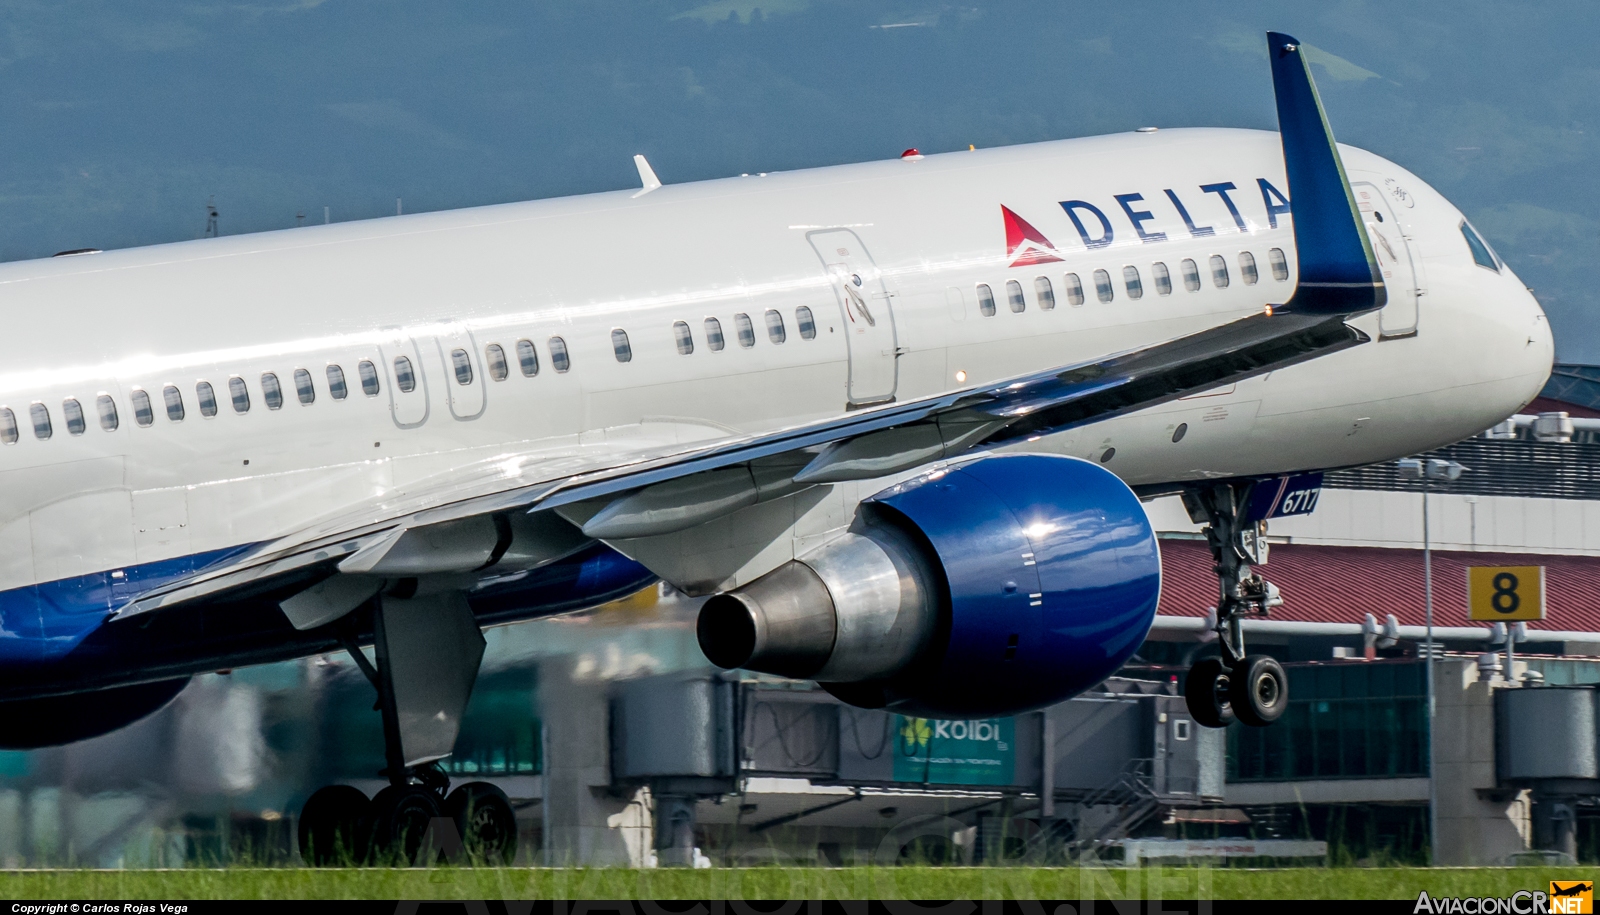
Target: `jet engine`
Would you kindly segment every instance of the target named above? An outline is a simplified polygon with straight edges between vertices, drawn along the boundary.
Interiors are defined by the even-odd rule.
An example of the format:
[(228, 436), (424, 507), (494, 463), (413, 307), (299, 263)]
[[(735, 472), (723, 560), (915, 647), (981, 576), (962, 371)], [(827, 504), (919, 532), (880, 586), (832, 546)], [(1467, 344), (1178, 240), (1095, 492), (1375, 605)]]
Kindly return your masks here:
[(993, 456), (927, 473), (865, 500), (849, 533), (736, 590), (712, 597), (703, 607), (696, 627), (701, 649), (715, 665), (813, 680), (850, 705), (934, 717), (980, 717), (1012, 714), (1061, 701), (1111, 676), (1141, 644), (1155, 615), (1160, 588), (1160, 560), (1154, 532), (1136, 495), (1114, 475), (1091, 462), (1054, 455)]

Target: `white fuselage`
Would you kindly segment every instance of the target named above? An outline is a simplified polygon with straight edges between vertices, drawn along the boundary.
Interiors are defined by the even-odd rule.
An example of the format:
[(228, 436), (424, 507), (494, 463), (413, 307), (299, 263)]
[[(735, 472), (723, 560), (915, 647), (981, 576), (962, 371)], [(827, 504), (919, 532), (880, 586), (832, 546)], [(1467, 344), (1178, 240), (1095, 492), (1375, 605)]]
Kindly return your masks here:
[[(1208, 128), (1129, 134), (760, 176), (215, 239), (0, 266), (0, 294), (7, 325), (0, 394), (19, 431), (0, 451), (0, 590), (268, 540), (387, 497), (402, 502), (410, 486), (511, 450), (540, 456), (548, 479), (655, 448), (783, 429), (893, 397), (904, 400), (1103, 356), (1215, 326), (1290, 299), (1296, 250), (1289, 216), (1271, 226), (1258, 178), (1288, 193), (1277, 134)], [(1475, 265), (1455, 207), (1410, 173), (1366, 151), (1342, 148), (1352, 186), (1379, 194), (1362, 209), (1385, 215), (1376, 239), (1391, 305), (1354, 321), (1374, 342), (1219, 390), (1048, 437), (1025, 447), (1100, 460), (1130, 484), (1293, 471), (1387, 460), (1463, 438), (1513, 413), (1536, 395), (1552, 366), (1552, 335), (1536, 302), (1512, 272)], [(1093, 203), (1112, 225), (1110, 245), (1088, 248), (1061, 201)], [(1042, 258), (1008, 254), (1002, 204), (1050, 241)], [(516, 344), (526, 339), (537, 350), (538, 374), (524, 375)], [(1150, 219), (1133, 221), (1115, 197), (1136, 192)], [(874, 323), (869, 326), (844, 289), (855, 275)], [(1219, 194), (1199, 188), (1229, 181), (1243, 231)], [(404, 355), (420, 379), (402, 392), (394, 363)], [(332, 397), (327, 366), (340, 366), (349, 395)], [(282, 384), (282, 408), (270, 409), (263, 374)], [(102, 429), (97, 398), (115, 405), (116, 430)], [(315, 400), (297, 397), (296, 369), (309, 371)], [(550, 338), (564, 340), (571, 365), (558, 372)], [(1144, 294), (1130, 299), (1124, 267), (1137, 268)], [(1275, 280), (1270, 251), (1284, 251), (1290, 276)], [(216, 414), (203, 415), (197, 384), (214, 390)], [(166, 387), (182, 397), (183, 419), (168, 418)], [(250, 406), (236, 412), (229, 384), (242, 380)], [(363, 392), (361, 362), (377, 371), (378, 393)], [(1182, 261), (1198, 264), (1199, 290), (1185, 288)], [(49, 414), (50, 438), (35, 435), (36, 403)], [(75, 434), (63, 404), (80, 403), (84, 430)], [(457, 382), (456, 349), (470, 359), (471, 382)], [(1259, 280), (1246, 284), (1239, 253), (1253, 255)], [(1036, 278), (1048, 278), (1056, 307), (1043, 309)], [(1224, 258), (1230, 284), (1214, 284), (1211, 257)], [(505, 379), (485, 357), (493, 344), (506, 355)], [(1095, 270), (1110, 277), (1112, 301), (1096, 296)], [(993, 290), (995, 314), (981, 313), (978, 284)], [(149, 396), (153, 419), (140, 424), (135, 392)], [(712, 349), (706, 319), (718, 319), (725, 345)], [(632, 359), (620, 362), (613, 332), (625, 331)], [(1070, 302), (1067, 273), (1082, 281), (1084, 303)], [(693, 353), (680, 353), (678, 321), (688, 325)], [(1170, 272), (1172, 292), (1159, 291), (1153, 264)], [(784, 342), (769, 334), (768, 311), (782, 318)], [(1006, 295), (1013, 279), (1024, 291), (1020, 313)], [(816, 335), (803, 337), (800, 308), (810, 309)], [(1098, 220), (1078, 209), (1091, 238), (1102, 235)], [(755, 339), (743, 346), (739, 315), (748, 316)], [(1197, 236), (1164, 193), (1181, 199)]]

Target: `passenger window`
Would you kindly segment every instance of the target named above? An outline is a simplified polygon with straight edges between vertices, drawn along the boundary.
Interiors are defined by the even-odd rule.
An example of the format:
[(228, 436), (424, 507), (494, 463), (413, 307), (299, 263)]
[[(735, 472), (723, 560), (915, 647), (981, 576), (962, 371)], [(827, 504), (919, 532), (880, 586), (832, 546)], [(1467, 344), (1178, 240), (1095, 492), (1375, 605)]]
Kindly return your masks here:
[(616, 360), (620, 363), (626, 363), (631, 361), (632, 355), (631, 347), (628, 335), (625, 330), (619, 328), (611, 330), (611, 340)]
[(17, 443), (19, 437), (19, 430), (14, 412), (9, 408), (0, 407), (0, 443), (8, 445)]
[(1258, 270), (1255, 259), (1252, 253), (1247, 251), (1240, 251), (1239, 256), (1239, 264), (1242, 282), (1247, 286), (1256, 284), (1259, 278)]
[(1136, 266), (1128, 265), (1123, 268), (1123, 275), (1126, 291), (1130, 299), (1136, 300), (1142, 298), (1143, 292), (1142, 279)]
[(116, 431), (119, 426), (119, 417), (114, 399), (108, 394), (100, 394), (97, 398), (97, 407), (99, 422), (103, 430), (109, 432)]
[[(261, 386), (265, 403), (270, 410), (279, 410), (283, 404), (283, 395), (278, 377), (273, 373), (268, 372), (261, 375)], [(396, 359), (397, 376), (400, 370), (400, 362), (405, 361), (406, 377), (410, 378), (410, 362), (403, 356)], [(403, 383), (401, 389), (408, 390)]]
[(377, 396), (380, 392), (379, 378), (374, 363), (367, 360), (363, 360), (358, 363), (358, 373), (363, 391), (366, 396)]
[(737, 337), (740, 346), (746, 348), (753, 347), (755, 343), (755, 335), (752, 322), (748, 315), (743, 313), (738, 313), (734, 315)]
[(1008, 303), (1008, 307), (1012, 313), (1021, 313), (1025, 311), (1026, 303), (1023, 291), (1020, 282), (1013, 280), (1008, 280), (1006, 284)]
[(683, 355), (691, 355), (694, 350), (692, 333), (687, 323), (682, 321), (672, 323), (672, 327), (677, 351)]
[(1229, 273), (1225, 258), (1219, 255), (1212, 255), (1209, 260), (1210, 268), (1214, 286), (1219, 289), (1228, 287), (1230, 282)]
[(133, 389), (130, 394), (130, 399), (133, 405), (137, 426), (148, 427), (152, 425), (154, 416), (151, 401), (147, 393), (140, 389)]
[(1055, 309), (1055, 300), (1052, 285), (1048, 277), (1041, 276), (1036, 278), (1034, 282), (1036, 297), (1040, 309), (1046, 311)]
[(1499, 272), (1499, 261), (1483, 240), (1469, 223), (1463, 221), (1460, 225), (1460, 230), (1470, 249), (1474, 262), (1478, 265)]
[(1198, 291), (1201, 287), (1201, 281), (1197, 263), (1191, 259), (1184, 259), (1181, 263), (1182, 276), (1185, 289), (1190, 292)]
[(722, 351), (725, 345), (725, 341), (719, 319), (712, 317), (707, 317), (704, 322), (705, 333), (708, 345), (713, 352)]
[(981, 314), (986, 317), (994, 316), (997, 310), (992, 290), (987, 284), (977, 284), (977, 295)]
[(764, 315), (765, 323), (770, 342), (780, 345), (786, 341), (786, 329), (781, 314), (776, 310), (768, 309)]
[(299, 402), (303, 405), (309, 405), (315, 401), (315, 393), (312, 378), (308, 370), (302, 369), (297, 369), (292, 372)]
[(457, 348), (451, 351), (452, 368), (456, 382), (460, 385), (465, 386), (473, 383), (473, 369), (470, 356), (465, 349)]
[(1269, 250), (1269, 261), (1274, 279), (1279, 282), (1286, 281), (1289, 277), (1289, 271), (1284, 250), (1274, 247)]
[(197, 399), (201, 413), (205, 417), (214, 417), (218, 411), (216, 398), (212, 385), (205, 381), (199, 381), (196, 387)]
[(348, 389), (342, 367), (336, 364), (329, 364), (326, 368), (326, 376), (330, 395), (336, 400), (344, 400), (348, 395)]
[(1158, 295), (1163, 296), (1170, 295), (1173, 290), (1170, 273), (1165, 263), (1156, 261), (1152, 266), (1152, 275)]
[(73, 435), (82, 435), (86, 429), (85, 417), (80, 402), (74, 398), (68, 398), (63, 401), (63, 412), (69, 433)]
[(562, 337), (556, 336), (549, 339), (548, 345), (553, 366), (558, 373), (566, 373), (570, 367), (570, 360), (566, 344)]
[(185, 410), (180, 391), (175, 385), (165, 385), (163, 389), (163, 398), (166, 412), (170, 421), (177, 422), (182, 421), (185, 417)]
[(232, 406), (236, 413), (242, 414), (249, 411), (251, 404), (247, 386), (242, 377), (234, 376), (229, 379), (228, 385)]
[(411, 369), (411, 359), (398, 354), (395, 358), (395, 384), (400, 387), (400, 394), (411, 394), (416, 388), (416, 374)]
[(498, 382), (506, 380), (509, 374), (509, 366), (503, 348), (498, 344), (489, 344), (486, 348), (486, 365), (492, 380)]
[(1093, 274), (1098, 300), (1102, 303), (1111, 303), (1114, 298), (1114, 289), (1108, 272), (1103, 269), (1096, 269)]
[(802, 339), (807, 340), (815, 339), (816, 334), (816, 325), (811, 309), (806, 306), (799, 306), (796, 310), (797, 325)]
[(526, 377), (531, 377), (537, 375), (539, 370), (539, 361), (535, 346), (527, 338), (517, 341), (516, 348), (520, 371)]
[(36, 402), (30, 406), (30, 417), (36, 438), (40, 440), (47, 440), (52, 437), (53, 431), (51, 420), (47, 408), (44, 404)]
[(1085, 301), (1085, 296), (1083, 286), (1079, 277), (1076, 273), (1066, 273), (1064, 278), (1065, 291), (1069, 305), (1075, 307), (1083, 305)]

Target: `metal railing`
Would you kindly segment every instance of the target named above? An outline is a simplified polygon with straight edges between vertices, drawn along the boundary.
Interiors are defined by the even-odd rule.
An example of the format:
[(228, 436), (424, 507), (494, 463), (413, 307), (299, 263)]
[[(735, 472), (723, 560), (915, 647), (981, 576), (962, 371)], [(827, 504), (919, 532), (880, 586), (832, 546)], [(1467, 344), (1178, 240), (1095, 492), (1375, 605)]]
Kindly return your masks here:
[[(1600, 444), (1577, 442), (1566, 443), (1470, 438), (1429, 453), (1423, 457), (1456, 461), (1471, 469), (1456, 481), (1432, 481), (1432, 492), (1440, 493), (1589, 500), (1600, 500)], [(1323, 485), (1328, 488), (1410, 492), (1421, 492), (1425, 481), (1403, 479), (1394, 461), (1326, 473)]]

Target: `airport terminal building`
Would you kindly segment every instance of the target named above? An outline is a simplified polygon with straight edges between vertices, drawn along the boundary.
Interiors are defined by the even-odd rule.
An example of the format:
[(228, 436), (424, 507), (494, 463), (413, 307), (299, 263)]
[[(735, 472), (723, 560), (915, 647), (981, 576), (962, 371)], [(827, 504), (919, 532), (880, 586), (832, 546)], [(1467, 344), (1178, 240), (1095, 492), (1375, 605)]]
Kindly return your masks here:
[[(1535, 858), (1600, 861), (1600, 367), (1560, 366), (1526, 416), (1421, 458), (1461, 465), (1457, 479), (1415, 479), (1392, 464), (1329, 472), (1315, 513), (1272, 521), (1264, 575), (1280, 588), (1286, 602), (1246, 630), (1253, 648), (1276, 656), (1289, 671), (1290, 710), (1271, 728), (1202, 729), (1188, 717), (1181, 677), (1195, 660), (1217, 652), (1206, 616), (1217, 601), (1209, 551), (1176, 497), (1146, 504), (1162, 540), (1164, 583), (1157, 625), (1119, 675), (1072, 701), (1011, 718), (943, 722), (848, 707), (808, 682), (714, 671), (697, 649), (693, 623), (698, 603), (657, 587), (596, 611), (491, 630), (484, 664), (448, 774), (498, 783), (518, 806), (521, 863), (715, 866), (743, 863), (1118, 861), (1221, 859), (1488, 864)], [(383, 747), (367, 681), (343, 654), (199, 677), (169, 707), (125, 730), (67, 747), (0, 754), (0, 866), (296, 862), (294, 819), (312, 786), (339, 781), (376, 788)], [(1542, 567), (1545, 618), (1510, 627), (1467, 619), (1467, 568)], [(1424, 624), (1431, 589), (1435, 643), (1430, 665)], [(1435, 708), (1429, 728), (1429, 669)]]

